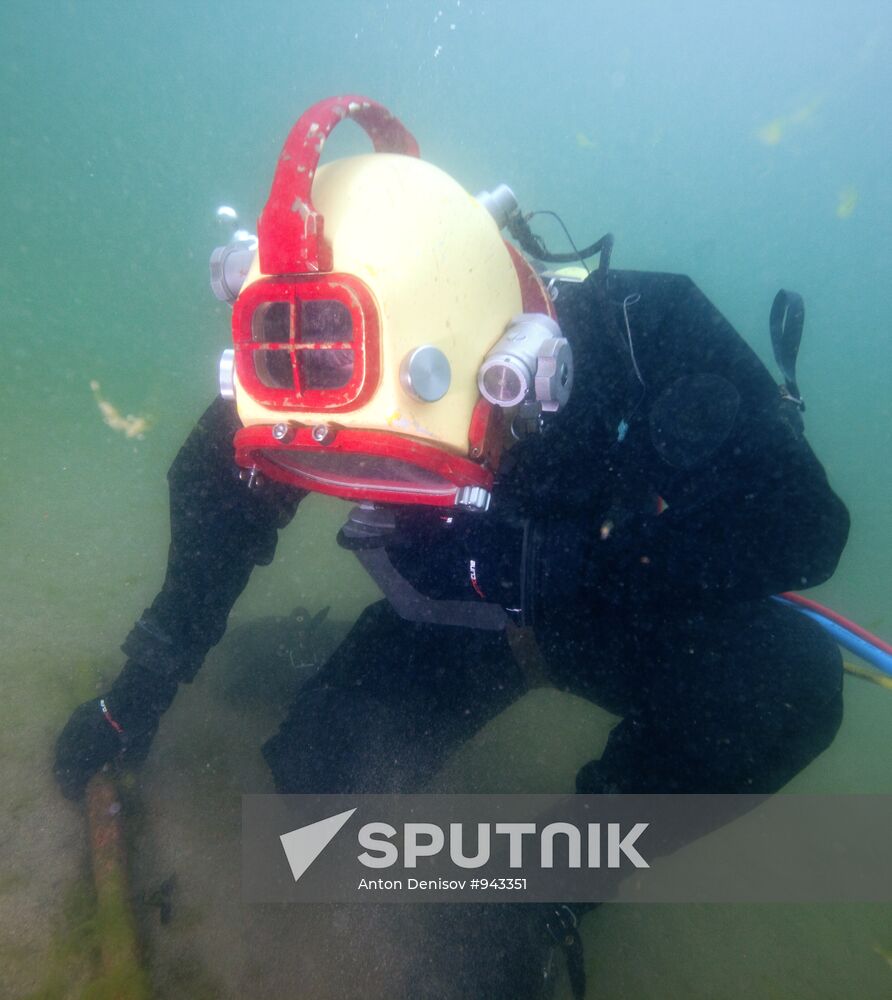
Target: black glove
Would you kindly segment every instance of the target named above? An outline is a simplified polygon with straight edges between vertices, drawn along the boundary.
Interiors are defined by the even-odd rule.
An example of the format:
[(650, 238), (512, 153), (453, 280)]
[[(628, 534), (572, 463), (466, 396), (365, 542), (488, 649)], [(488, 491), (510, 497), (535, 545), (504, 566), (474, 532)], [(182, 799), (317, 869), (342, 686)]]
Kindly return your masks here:
[(138, 664), (130, 662), (123, 669), (108, 694), (80, 705), (74, 711), (57, 739), (55, 750), (54, 773), (64, 795), (71, 800), (81, 799), (90, 778), (105, 765), (118, 757), (128, 765), (137, 766), (145, 759), (163, 713), (172, 701), (178, 683), (170, 677), (150, 671)]

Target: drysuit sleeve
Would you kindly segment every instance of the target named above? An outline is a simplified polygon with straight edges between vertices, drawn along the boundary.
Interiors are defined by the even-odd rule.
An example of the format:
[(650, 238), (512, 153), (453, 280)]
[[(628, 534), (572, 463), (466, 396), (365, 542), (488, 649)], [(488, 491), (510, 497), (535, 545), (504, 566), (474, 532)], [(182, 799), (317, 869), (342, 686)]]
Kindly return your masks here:
[(180, 451), (169, 472), (171, 533), (167, 570), (162, 589), (131, 632), (122, 647), (129, 659), (107, 693), (77, 706), (56, 741), (54, 772), (64, 794), (73, 800), (81, 797), (92, 774), (120, 755), (135, 766), (147, 755), (161, 718), (173, 700), (180, 682), (191, 681), (211, 646), (222, 638), (229, 612), (256, 565), (270, 562), (274, 553), (278, 529), (289, 522), (303, 494), (272, 484), (253, 492), (240, 479), (233, 458), (232, 439), (238, 423), (234, 405), (218, 398), (206, 411)]
[(305, 493), (268, 481), (258, 490), (248, 489), (234, 461), (232, 439), (240, 424), (233, 404), (218, 397), (201, 417), (172, 464), (168, 474), (170, 501), (170, 542), (165, 580), (159, 593), (121, 646), (130, 659), (156, 674), (162, 674), (174, 681), (191, 681), (209, 650), (224, 634), (229, 613), (246, 584), (255, 565), (268, 565), (273, 559), (279, 530), (288, 524)]
[(785, 590), (811, 588), (833, 574), (847, 539), (850, 518), (803, 434), (801, 419), (793, 404), (783, 400), (764, 365), (690, 279), (678, 278), (669, 305), (647, 343), (641, 342), (642, 355), (651, 350), (650, 372), (661, 371), (664, 378), (649, 393), (630, 452), (664, 509), (645, 512), (622, 509), (594, 510), (591, 517), (554, 519), (541, 524), (542, 584), (546, 601), (571, 601), (625, 608), (696, 605), (711, 601), (759, 599)]

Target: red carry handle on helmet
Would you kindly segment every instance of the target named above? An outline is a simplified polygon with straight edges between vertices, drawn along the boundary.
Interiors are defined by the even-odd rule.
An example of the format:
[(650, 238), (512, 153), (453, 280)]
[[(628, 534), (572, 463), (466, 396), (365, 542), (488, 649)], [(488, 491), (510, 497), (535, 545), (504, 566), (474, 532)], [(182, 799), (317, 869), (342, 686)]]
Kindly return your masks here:
[(346, 95), (320, 101), (305, 112), (293, 127), (282, 148), (268, 199), (258, 222), (260, 269), (266, 275), (276, 275), (328, 271), (332, 269), (331, 248), (325, 239), (323, 217), (314, 208), (311, 196), (312, 185), (324, 142), (337, 124), (347, 118), (352, 119), (364, 129), (373, 142), (375, 151), (419, 156), (419, 147), (411, 132), (381, 104), (359, 95)]

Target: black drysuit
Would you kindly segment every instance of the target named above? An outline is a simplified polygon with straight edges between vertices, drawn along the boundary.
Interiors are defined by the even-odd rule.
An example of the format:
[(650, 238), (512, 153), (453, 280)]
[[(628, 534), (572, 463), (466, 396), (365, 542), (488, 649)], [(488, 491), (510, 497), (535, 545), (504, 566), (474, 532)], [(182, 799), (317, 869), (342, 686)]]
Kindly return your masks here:
[[(814, 623), (770, 599), (771, 594), (816, 585), (832, 575), (846, 540), (849, 518), (802, 434), (798, 411), (781, 394), (759, 359), (688, 278), (672, 275), (610, 271), (607, 283), (561, 284), (556, 304), (561, 328), (573, 346), (576, 382), (568, 406), (506, 454), (487, 514), (401, 507), (387, 552), (402, 574), (426, 596), (523, 607), (555, 685), (623, 715), (602, 757), (579, 771), (579, 791), (666, 792), (772, 792), (830, 744), (841, 719), (841, 659), (835, 646)], [(303, 689), (264, 752), (281, 792), (420, 791), (448, 753), (523, 693), (528, 684), (504, 632), (408, 623), (383, 601), (368, 607), (328, 663)], [(223, 634), (228, 613), (255, 565), (271, 561), (279, 529), (289, 521), (302, 494), (273, 484), (249, 491), (234, 465), (230, 440), (238, 422), (232, 405), (219, 399), (207, 410), (170, 469), (172, 541), (164, 588), (123, 645), (131, 660), (118, 683), (125, 714), (143, 700), (160, 712)]]

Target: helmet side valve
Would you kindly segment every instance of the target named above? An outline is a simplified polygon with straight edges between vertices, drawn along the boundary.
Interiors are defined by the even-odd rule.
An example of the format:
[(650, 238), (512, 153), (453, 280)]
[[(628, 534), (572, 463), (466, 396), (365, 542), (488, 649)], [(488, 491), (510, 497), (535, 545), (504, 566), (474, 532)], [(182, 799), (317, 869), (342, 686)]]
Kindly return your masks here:
[(216, 214), (218, 220), (229, 225), (231, 230), (230, 238), (228, 243), (213, 250), (210, 259), (210, 283), (213, 294), (221, 301), (231, 303), (235, 301), (244, 282), (257, 249), (257, 236), (238, 226), (238, 216), (234, 209), (229, 206), (223, 205), (218, 208)]
[(514, 318), (504, 334), (487, 354), (478, 372), (478, 387), (482, 396), (494, 405), (506, 408), (517, 406), (526, 401), (535, 401), (545, 412), (556, 412), (568, 401), (572, 387), (573, 373), (572, 350), (556, 322), (545, 314), (527, 313)]

